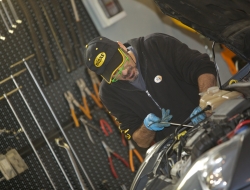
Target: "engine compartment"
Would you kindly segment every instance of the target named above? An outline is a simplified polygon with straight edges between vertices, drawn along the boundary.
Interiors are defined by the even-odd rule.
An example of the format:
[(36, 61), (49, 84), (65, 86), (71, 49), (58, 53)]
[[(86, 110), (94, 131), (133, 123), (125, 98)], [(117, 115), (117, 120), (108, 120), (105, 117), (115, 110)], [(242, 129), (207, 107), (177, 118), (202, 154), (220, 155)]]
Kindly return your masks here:
[(250, 89), (250, 83), (248, 82), (243, 84), (239, 82), (227, 89), (229, 90), (235, 90), (240, 92), (244, 96), (235, 96), (235, 98), (227, 100), (213, 110), (211, 116), (205, 120), (192, 127), (177, 127), (175, 133), (155, 145), (148, 150), (145, 160), (138, 172), (130, 189), (135, 190), (144, 189), (142, 190), (162, 189), (166, 190), (171, 189), (178, 189), (177, 186), (180, 181), (194, 163), (205, 153), (212, 150), (215, 147), (219, 146), (228, 141), (243, 131), (249, 131), (250, 121), (250, 93), (246, 89)]

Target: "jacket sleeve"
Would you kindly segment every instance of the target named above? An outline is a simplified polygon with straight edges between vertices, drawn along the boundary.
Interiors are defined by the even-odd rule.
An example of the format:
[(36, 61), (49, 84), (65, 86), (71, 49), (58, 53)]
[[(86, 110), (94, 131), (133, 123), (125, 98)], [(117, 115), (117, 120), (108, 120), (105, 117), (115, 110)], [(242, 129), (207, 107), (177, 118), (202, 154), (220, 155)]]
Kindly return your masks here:
[(175, 76), (184, 81), (190, 84), (198, 85), (198, 77), (202, 74), (206, 73), (210, 73), (216, 76), (216, 72), (215, 67), (213, 62), (211, 62), (209, 57), (207, 54), (203, 54), (196, 50), (191, 49), (185, 44), (181, 42), (175, 38), (164, 34), (154, 34), (146, 43), (151, 46), (153, 52), (157, 55), (161, 56), (165, 63), (165, 66), (172, 71)]

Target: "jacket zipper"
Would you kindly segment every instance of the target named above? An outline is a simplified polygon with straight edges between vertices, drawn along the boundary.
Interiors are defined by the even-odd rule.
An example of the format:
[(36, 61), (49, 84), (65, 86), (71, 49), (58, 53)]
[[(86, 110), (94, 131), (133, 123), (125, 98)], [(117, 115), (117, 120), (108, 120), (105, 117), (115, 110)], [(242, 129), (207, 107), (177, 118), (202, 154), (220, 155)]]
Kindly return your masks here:
[(154, 99), (148, 91), (147, 89), (146, 91), (147, 95), (151, 98), (156, 105), (160, 110), (162, 109), (159, 105)]
[[(147, 95), (150, 97), (159, 109), (162, 110), (162, 109), (159, 105), (154, 99), (151, 95), (147, 89), (146, 91)], [(146, 57), (143, 51), (142, 52), (142, 53), (145, 58), (147, 63), (147, 61)], [(146, 79), (148, 78), (144, 79), (145, 81), (146, 84)], [(147, 74), (146, 72), (145, 75)], [(147, 65), (146, 64), (146, 66), (147, 66)]]

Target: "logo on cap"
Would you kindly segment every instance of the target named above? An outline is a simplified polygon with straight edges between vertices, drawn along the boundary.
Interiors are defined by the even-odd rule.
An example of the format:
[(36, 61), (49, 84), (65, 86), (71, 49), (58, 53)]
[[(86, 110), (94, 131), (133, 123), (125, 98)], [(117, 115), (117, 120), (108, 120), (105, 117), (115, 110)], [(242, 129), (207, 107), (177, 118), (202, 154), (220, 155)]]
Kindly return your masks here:
[(99, 53), (96, 57), (94, 61), (94, 65), (97, 67), (101, 67), (103, 64), (106, 58), (106, 53), (104, 52), (100, 52), (102, 53)]

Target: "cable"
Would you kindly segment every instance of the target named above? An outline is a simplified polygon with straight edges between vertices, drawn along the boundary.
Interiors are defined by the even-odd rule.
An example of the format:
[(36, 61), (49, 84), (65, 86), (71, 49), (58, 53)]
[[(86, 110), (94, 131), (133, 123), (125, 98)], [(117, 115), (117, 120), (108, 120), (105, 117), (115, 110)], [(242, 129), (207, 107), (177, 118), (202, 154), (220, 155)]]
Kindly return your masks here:
[(236, 128), (230, 132), (226, 134), (227, 135), (221, 138), (217, 141), (217, 144), (220, 144), (232, 138), (238, 131), (239, 130), (243, 127), (247, 125), (248, 124), (250, 124), (250, 120), (246, 120), (241, 122), (236, 126)]
[(234, 132), (235, 132), (241, 128), (243, 126), (247, 124), (250, 124), (250, 120), (247, 120), (243, 121), (237, 125), (235, 129), (234, 128)]
[[(211, 106), (209, 105), (207, 105), (204, 109), (193, 116), (192, 117), (188, 117), (182, 124), (175, 129), (175, 136), (179, 133), (186, 129), (188, 127), (186, 127), (182, 129), (181, 129), (185, 123), (186, 124), (187, 124), (191, 122), (193, 118), (194, 118), (203, 113), (206, 111), (211, 109)], [(179, 130), (181, 131), (178, 131)]]

